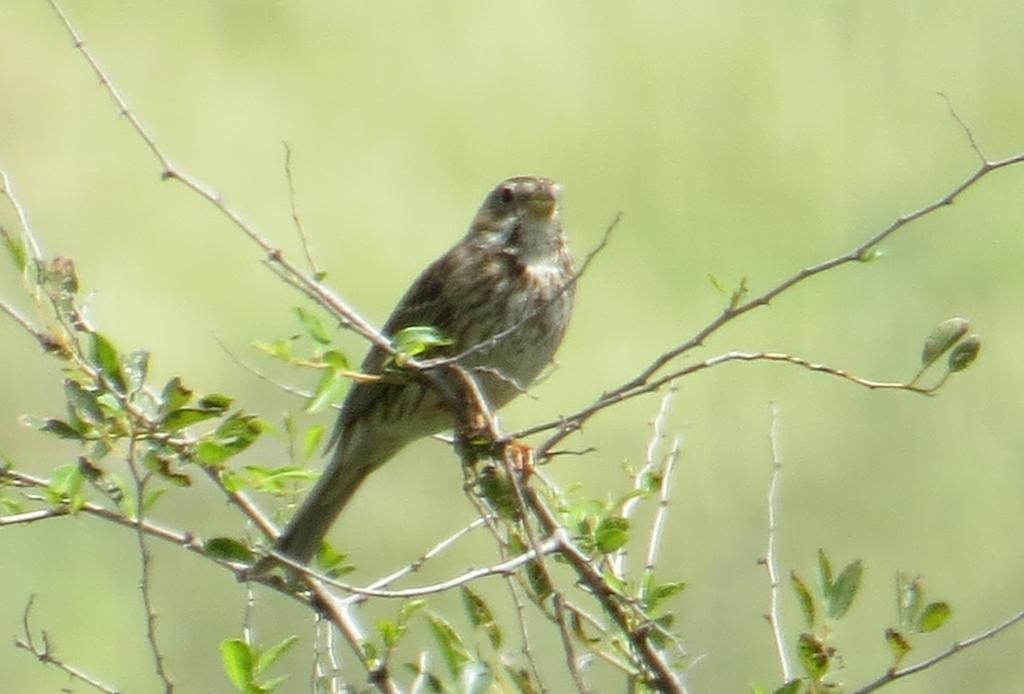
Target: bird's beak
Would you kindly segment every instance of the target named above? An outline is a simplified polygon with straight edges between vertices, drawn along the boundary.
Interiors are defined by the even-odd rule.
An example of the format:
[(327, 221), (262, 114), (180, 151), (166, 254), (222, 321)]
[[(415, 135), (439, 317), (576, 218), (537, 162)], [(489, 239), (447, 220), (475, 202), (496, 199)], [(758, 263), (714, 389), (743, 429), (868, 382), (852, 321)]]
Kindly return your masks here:
[(543, 180), (529, 197), (529, 206), (532, 212), (540, 216), (548, 218), (554, 216), (557, 210), (561, 189), (559, 185), (551, 181)]

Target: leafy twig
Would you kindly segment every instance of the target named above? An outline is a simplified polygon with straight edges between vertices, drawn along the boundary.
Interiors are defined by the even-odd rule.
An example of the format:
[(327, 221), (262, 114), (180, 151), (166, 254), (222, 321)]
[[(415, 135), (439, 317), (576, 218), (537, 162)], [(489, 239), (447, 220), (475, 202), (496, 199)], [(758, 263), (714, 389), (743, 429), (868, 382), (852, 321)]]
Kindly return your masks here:
[(890, 669), (875, 680), (855, 690), (850, 694), (867, 694), (874, 691), (891, 682), (928, 669), (966, 649), (995, 636), (1024, 620), (1024, 609), (1003, 622), (972, 637), (956, 642), (944, 651), (919, 663), (899, 669)]

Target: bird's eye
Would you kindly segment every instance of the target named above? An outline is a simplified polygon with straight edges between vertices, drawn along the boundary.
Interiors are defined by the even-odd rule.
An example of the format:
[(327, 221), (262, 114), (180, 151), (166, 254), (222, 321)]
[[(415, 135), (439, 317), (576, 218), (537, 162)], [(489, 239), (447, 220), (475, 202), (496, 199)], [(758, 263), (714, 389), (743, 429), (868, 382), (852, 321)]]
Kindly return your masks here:
[(508, 204), (513, 201), (515, 196), (515, 192), (512, 186), (508, 185), (503, 185), (500, 190), (500, 197), (502, 202)]

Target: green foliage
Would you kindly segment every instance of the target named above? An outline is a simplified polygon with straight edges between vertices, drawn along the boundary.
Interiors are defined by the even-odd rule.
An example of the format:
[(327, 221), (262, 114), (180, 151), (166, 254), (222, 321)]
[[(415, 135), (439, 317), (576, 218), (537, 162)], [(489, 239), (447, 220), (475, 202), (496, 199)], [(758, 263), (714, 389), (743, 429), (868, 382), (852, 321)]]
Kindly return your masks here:
[(969, 322), (960, 316), (944, 321), (934, 328), (925, 341), (921, 356), (922, 367), (911, 383), (916, 382), (930, 366), (944, 354), (949, 353), (946, 366), (946, 373), (938, 383), (931, 390), (937, 390), (951, 374), (965, 370), (975, 361), (980, 352), (981, 344), (980, 338), (973, 334), (965, 337), (970, 327)]
[(969, 323), (965, 318), (955, 317), (942, 322), (936, 326), (926, 339), (922, 354), (922, 364), (925, 368), (930, 365), (946, 352), (969, 331)]
[(893, 655), (893, 666), (897, 667), (908, 653), (913, 649), (915, 640), (918, 635), (934, 631), (942, 627), (952, 615), (952, 608), (946, 601), (925, 602), (923, 585), (919, 577), (911, 578), (903, 572), (897, 572), (895, 581), (897, 621), (898, 627), (890, 627), (885, 632), (885, 638)]
[(270, 694), (285, 678), (276, 678), (260, 681), (259, 677), (299, 641), (296, 636), (291, 636), (264, 650), (251, 645), (242, 639), (227, 639), (221, 642), (221, 657), (224, 670), (237, 690), (246, 694)]
[(399, 330), (392, 339), (392, 346), (396, 352), (394, 359), (395, 365), (402, 366), (410, 359), (426, 354), (429, 350), (454, 344), (454, 340), (444, 335), (436, 328), (429, 326), (411, 326)]
[[(832, 623), (846, 616), (860, 588), (863, 575), (863, 566), (860, 560), (849, 562), (836, 576), (831, 560), (823, 550), (819, 549), (817, 557), (817, 573), (818, 579), (816, 592), (793, 570), (789, 576), (808, 630), (799, 634), (796, 645), (796, 653), (806, 676), (809, 691), (825, 691), (834, 688), (835, 684), (826, 680), (840, 656), (832, 641), (833, 630)], [(781, 691), (794, 687), (793, 681), (782, 686)]]

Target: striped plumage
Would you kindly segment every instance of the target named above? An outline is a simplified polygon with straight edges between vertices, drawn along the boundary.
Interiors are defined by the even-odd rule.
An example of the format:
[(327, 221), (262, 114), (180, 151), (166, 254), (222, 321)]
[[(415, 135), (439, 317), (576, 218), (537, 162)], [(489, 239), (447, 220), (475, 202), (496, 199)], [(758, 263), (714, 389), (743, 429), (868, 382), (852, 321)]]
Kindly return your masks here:
[[(389, 337), (408, 326), (431, 326), (455, 341), (452, 346), (432, 351), (429, 356), (456, 355), (518, 325), (514, 331), (466, 357), (462, 365), (474, 376), (492, 409), (504, 406), (531, 383), (550, 362), (563, 337), (573, 304), (572, 264), (563, 236), (558, 205), (559, 186), (545, 178), (516, 176), (501, 183), (488, 194), (465, 236), (448, 252), (428, 267), (407, 290), (382, 330)], [(353, 383), (336, 425), (331, 462), (277, 542), (274, 549), (304, 564), (310, 560), (337, 516), (366, 476), (412, 441), (452, 427), (453, 419), (441, 396), (422, 381), (410, 380), (400, 383)], [(364, 373), (380, 374), (388, 356), (382, 349), (373, 346), (361, 366)]]

